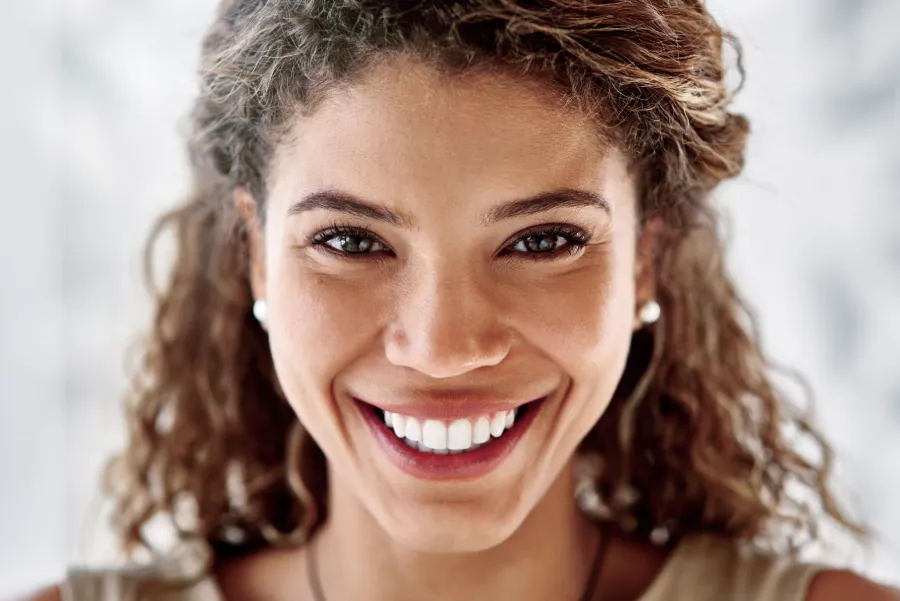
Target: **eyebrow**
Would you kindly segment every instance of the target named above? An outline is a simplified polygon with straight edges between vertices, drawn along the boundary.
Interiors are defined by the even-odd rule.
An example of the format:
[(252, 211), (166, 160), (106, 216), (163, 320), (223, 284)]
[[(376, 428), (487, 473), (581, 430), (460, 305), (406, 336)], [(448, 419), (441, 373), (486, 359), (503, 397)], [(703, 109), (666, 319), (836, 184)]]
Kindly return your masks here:
[[(598, 208), (611, 215), (611, 204), (600, 194), (584, 190), (569, 188), (563, 188), (508, 202), (493, 208), (482, 218), (482, 225), (489, 225), (498, 221), (540, 213), (560, 208)], [(288, 216), (300, 214), (311, 210), (322, 209), (338, 212), (376, 221), (381, 221), (400, 228), (414, 229), (414, 220), (409, 216), (363, 200), (349, 193), (333, 190), (323, 190), (308, 194), (289, 208)]]

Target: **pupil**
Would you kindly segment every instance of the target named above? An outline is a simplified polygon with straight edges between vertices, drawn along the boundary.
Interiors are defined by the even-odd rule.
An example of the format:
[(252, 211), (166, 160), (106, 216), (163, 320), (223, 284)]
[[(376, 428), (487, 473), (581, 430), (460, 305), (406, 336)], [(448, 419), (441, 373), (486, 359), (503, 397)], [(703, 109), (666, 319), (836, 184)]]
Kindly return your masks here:
[(555, 237), (551, 236), (543, 236), (541, 237), (535, 237), (531, 239), (533, 240), (537, 238), (537, 244), (532, 246), (532, 250), (540, 252), (546, 252), (551, 250), (555, 242)]
[(361, 237), (357, 236), (344, 236), (340, 241), (346, 252), (364, 252), (368, 249), (369, 241), (365, 240), (360, 241)]

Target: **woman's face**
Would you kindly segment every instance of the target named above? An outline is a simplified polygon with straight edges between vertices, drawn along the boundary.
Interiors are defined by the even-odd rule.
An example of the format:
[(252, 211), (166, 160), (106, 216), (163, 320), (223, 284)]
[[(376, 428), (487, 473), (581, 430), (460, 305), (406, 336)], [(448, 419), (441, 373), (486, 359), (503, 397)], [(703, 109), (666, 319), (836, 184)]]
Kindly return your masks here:
[(361, 83), (331, 96), (312, 116), (295, 118), (291, 134), (279, 149), (271, 172), (264, 228), (254, 250), (254, 290), (269, 302), (267, 325), (277, 374), (289, 402), (328, 458), (337, 490), (350, 491), (394, 539), (421, 550), (473, 551), (496, 545), (514, 532), (570, 461), (579, 442), (604, 412), (623, 370), (635, 321), (637, 273), (635, 191), (621, 154), (600, 144), (589, 121), (555, 107), (533, 88), (495, 76), (449, 81), (420, 65), (393, 63), (375, 67)]

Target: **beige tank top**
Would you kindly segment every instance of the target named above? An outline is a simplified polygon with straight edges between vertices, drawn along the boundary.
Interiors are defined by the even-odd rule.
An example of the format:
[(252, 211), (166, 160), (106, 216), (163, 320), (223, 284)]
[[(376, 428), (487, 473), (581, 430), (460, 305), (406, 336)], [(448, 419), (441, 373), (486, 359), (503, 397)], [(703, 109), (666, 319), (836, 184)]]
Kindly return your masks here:
[[(741, 550), (730, 541), (710, 536), (693, 536), (684, 539), (677, 547), (649, 588), (638, 601), (804, 601), (813, 577), (827, 567), (821, 565), (800, 563), (784, 558)], [(62, 601), (226, 601), (212, 577), (206, 577), (187, 587), (159, 589), (144, 593), (148, 582), (184, 581), (204, 563), (195, 548), (193, 557), (179, 557), (165, 563), (141, 568), (123, 568), (111, 570), (70, 569), (62, 586)]]

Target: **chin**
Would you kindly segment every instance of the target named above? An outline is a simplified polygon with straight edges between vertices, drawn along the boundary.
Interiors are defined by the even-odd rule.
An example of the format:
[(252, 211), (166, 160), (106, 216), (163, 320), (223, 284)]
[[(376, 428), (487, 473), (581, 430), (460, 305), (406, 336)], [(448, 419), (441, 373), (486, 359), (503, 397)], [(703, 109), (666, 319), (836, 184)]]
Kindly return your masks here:
[(528, 514), (528, 509), (517, 502), (496, 497), (491, 499), (481, 499), (469, 501), (415, 502), (395, 502), (377, 518), (382, 528), (398, 544), (416, 551), (428, 553), (470, 553), (487, 550), (501, 544), (513, 535)]
[(402, 441), (384, 419), (384, 412), (366, 403), (354, 403), (363, 426), (354, 430), (355, 446), (365, 451), (357, 453), (355, 496), (388, 537), (402, 547), (425, 553), (471, 553), (490, 549), (507, 541), (522, 525), (556, 480), (566, 462), (561, 455), (552, 460), (544, 455), (553, 420), (561, 403), (546, 403), (546, 396), (518, 406), (501, 429), (492, 430), (488, 441), (473, 449), (456, 453), (431, 453)]

